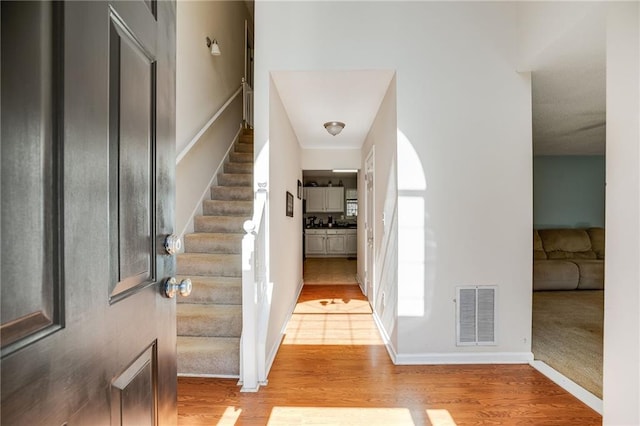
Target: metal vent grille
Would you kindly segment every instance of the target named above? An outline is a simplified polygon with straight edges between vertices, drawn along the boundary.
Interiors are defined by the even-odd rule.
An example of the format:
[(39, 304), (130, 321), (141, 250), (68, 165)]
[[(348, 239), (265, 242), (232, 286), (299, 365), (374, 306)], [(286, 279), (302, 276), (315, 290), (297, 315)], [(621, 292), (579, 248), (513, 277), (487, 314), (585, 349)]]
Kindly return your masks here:
[(457, 314), (456, 335), (456, 341), (458, 346), (473, 345), (496, 345), (496, 297), (497, 287), (493, 286), (466, 286), (456, 288)]

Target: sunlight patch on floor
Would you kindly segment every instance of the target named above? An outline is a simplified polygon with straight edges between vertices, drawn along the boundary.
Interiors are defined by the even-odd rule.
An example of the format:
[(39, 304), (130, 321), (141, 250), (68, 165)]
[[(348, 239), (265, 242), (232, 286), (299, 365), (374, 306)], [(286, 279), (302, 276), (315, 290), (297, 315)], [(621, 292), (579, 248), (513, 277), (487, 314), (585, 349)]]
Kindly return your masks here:
[(368, 301), (363, 300), (336, 298), (328, 298), (324, 299), (311, 300), (297, 303), (293, 314), (327, 313), (361, 313), (368, 314), (372, 313), (371, 307)]
[(374, 425), (415, 426), (410, 411), (406, 408), (350, 408), (328, 407), (273, 407), (267, 426), (300, 424), (309, 425)]
[(375, 326), (369, 314), (297, 314), (292, 316), (287, 327), (283, 344), (314, 345), (379, 345), (383, 343)]
[(232, 426), (236, 424), (243, 410), (235, 407), (229, 406), (222, 415), (220, 419), (217, 424), (217, 426)]
[(429, 420), (433, 426), (456, 426), (456, 424), (448, 410), (444, 409), (427, 409), (426, 412)]

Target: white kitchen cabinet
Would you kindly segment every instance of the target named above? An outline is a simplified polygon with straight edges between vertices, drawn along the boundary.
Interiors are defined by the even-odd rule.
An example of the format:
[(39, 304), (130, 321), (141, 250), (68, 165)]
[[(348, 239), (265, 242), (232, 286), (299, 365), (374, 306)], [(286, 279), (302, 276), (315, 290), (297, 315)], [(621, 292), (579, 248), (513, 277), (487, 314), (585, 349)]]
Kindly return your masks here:
[(325, 244), (326, 234), (326, 230), (307, 230), (305, 233), (305, 249), (306, 255), (312, 257), (315, 255), (324, 255), (326, 252)]
[(344, 187), (306, 187), (306, 211), (311, 213), (316, 212), (329, 212), (344, 213)]
[(326, 187), (325, 190), (325, 212), (337, 212), (344, 213), (344, 187)]
[(357, 253), (357, 229), (330, 229), (307, 229), (305, 232), (305, 253), (306, 257), (343, 257), (352, 256)]
[(325, 193), (324, 188), (313, 187), (309, 187), (305, 189), (307, 193), (306, 202), (306, 212), (325, 212)]
[(346, 230), (345, 233), (345, 241), (346, 247), (345, 251), (347, 255), (353, 255), (357, 254), (357, 230), (353, 229), (355, 230)]
[(346, 247), (345, 234), (344, 230), (327, 230), (326, 241), (326, 255), (346, 255)]

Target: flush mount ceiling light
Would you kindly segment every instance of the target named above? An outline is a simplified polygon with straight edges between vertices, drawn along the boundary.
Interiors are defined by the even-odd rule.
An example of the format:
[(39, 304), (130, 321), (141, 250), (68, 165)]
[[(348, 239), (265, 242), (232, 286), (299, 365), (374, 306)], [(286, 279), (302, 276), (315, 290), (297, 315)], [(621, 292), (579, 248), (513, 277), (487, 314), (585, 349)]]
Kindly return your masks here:
[(325, 122), (324, 125), (325, 129), (332, 135), (335, 136), (341, 132), (345, 126), (345, 124), (341, 122), (335, 121)]
[(216, 39), (211, 40), (209, 37), (206, 37), (206, 43), (208, 48), (210, 48), (211, 55), (216, 56), (222, 55), (221, 54), (220, 48)]

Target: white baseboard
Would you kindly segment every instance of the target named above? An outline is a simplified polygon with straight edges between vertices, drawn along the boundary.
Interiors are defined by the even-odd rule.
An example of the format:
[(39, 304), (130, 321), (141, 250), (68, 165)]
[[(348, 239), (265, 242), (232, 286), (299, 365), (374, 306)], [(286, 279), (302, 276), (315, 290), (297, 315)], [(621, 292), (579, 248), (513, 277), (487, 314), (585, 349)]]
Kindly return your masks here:
[[(211, 195), (211, 187), (217, 184), (217, 176), (224, 164), (235, 144), (239, 139), (240, 134), (242, 130), (242, 126), (241, 124), (238, 130), (232, 141), (224, 155), (222, 160), (214, 172), (212, 177), (195, 206), (185, 226), (179, 235), (180, 240), (183, 241), (186, 234), (194, 232), (194, 225), (195, 217), (202, 214), (203, 211), (202, 206), (204, 200), (210, 199)], [(181, 251), (183, 251), (182, 247)]]
[(542, 361), (536, 360), (532, 360), (530, 365), (544, 375), (588, 406), (601, 415), (603, 414), (603, 401), (599, 398), (582, 387)]
[(400, 354), (397, 352), (385, 330), (378, 315), (374, 312), (372, 316), (382, 338), (388, 353), (392, 361), (396, 365), (427, 365), (450, 364), (529, 364), (533, 359), (533, 354), (530, 352), (505, 352), (443, 353)]
[(301, 280), (298, 285), (295, 297), (292, 304), (289, 308), (288, 313), (281, 329), (280, 333), (280, 337), (277, 343), (273, 346), (268, 355), (266, 361), (266, 376), (268, 377), (269, 373), (271, 369), (276, 356), (279, 349), (285, 336), (286, 328), (292, 316), (296, 306), (304, 284), (305, 283)]
[(178, 373), (177, 375), (178, 377), (195, 378), (211, 378), (232, 379), (239, 379), (239, 375), (227, 375), (205, 374), (196, 374), (182, 373)]
[(396, 361), (397, 357), (397, 353), (391, 342), (390, 338), (385, 330), (379, 317), (375, 311), (371, 314), (377, 327), (386, 349), (394, 365), (398, 363)]
[(356, 274), (356, 280), (362, 292), (365, 296), (369, 296), (366, 293), (366, 289), (364, 286), (364, 282), (361, 278), (359, 274)]
[(411, 354), (397, 354), (395, 364), (400, 365), (429, 365), (452, 364), (528, 364), (533, 360), (533, 356), (531, 352), (488, 352), (460, 353), (455, 352), (451, 353), (433, 353)]

